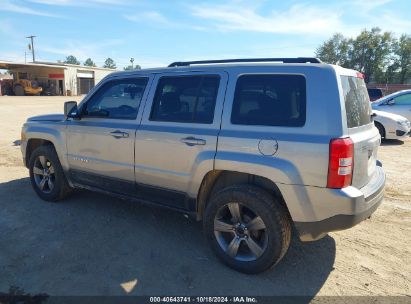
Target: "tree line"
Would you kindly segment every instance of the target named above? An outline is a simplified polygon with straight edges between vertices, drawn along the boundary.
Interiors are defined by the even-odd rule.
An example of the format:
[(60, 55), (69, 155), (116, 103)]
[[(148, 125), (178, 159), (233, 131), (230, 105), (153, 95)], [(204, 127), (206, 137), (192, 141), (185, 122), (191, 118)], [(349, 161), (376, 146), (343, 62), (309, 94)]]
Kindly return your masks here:
[[(102, 67), (105, 68), (116, 69), (117, 67), (115, 61), (111, 58), (107, 58), (104, 63)], [(69, 64), (80, 65), (80, 61), (73, 55), (68, 55), (64, 61), (64, 63)], [(91, 58), (87, 58), (83, 63), (84, 66), (95, 67), (97, 66)], [(142, 68), (138, 65), (130, 65), (123, 68), (125, 70), (141, 69)]]
[(332, 64), (337, 64), (341, 66), (359, 71), (364, 73), (366, 83), (373, 81), (379, 83), (405, 83), (411, 81), (411, 36), (407, 34), (403, 34), (397, 39), (392, 32), (382, 32), (380, 28), (376, 27), (369, 30), (363, 30), (356, 38), (348, 38), (339, 33), (334, 34), (331, 38), (322, 43), (315, 52), (316, 56), (324, 62)]

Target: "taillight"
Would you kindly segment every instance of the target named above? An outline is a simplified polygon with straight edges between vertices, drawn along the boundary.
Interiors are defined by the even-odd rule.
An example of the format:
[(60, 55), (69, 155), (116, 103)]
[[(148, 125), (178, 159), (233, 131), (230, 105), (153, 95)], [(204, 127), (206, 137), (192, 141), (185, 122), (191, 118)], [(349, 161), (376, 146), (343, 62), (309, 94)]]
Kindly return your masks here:
[(351, 185), (352, 179), (353, 168), (354, 146), (353, 141), (349, 138), (338, 138), (330, 140), (330, 145), (329, 164), (327, 186), (329, 188), (343, 188)]

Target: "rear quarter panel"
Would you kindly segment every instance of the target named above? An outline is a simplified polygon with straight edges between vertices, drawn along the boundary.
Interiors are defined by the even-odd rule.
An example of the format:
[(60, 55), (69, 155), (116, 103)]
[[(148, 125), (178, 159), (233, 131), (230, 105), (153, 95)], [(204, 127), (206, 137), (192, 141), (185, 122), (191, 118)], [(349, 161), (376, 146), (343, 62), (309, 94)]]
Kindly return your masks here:
[[(327, 65), (309, 65), (275, 65), (250, 68), (243, 67), (231, 70), (226, 95), (226, 101), (224, 107), (221, 131), (219, 137), (215, 163), (215, 169), (238, 171), (263, 176), (278, 184), (295, 185), (304, 185), (325, 187), (327, 182), (329, 150), (329, 143), (331, 138), (341, 136), (342, 130), (342, 121), (339, 92), (334, 69)], [(231, 112), (236, 83), (239, 76), (245, 74), (290, 74), (303, 75), (306, 80), (306, 121), (304, 127), (282, 127), (233, 125), (231, 121)], [(260, 153), (258, 146), (261, 140), (270, 140), (278, 142), (278, 150), (274, 155), (266, 156)]]

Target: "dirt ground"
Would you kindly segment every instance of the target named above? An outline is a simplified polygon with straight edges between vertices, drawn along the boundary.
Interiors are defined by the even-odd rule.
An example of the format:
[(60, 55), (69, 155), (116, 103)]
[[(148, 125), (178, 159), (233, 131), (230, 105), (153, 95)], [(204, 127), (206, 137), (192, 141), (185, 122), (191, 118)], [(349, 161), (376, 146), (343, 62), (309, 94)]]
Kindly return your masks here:
[(30, 185), (28, 171), (23, 165), (19, 146), (20, 128), (27, 117), (39, 114), (63, 112), (63, 103), (70, 97), (0, 97), (0, 291), (6, 292), (10, 286), (17, 286), (27, 292), (57, 295), (276, 295), (411, 295), (411, 137), (403, 141), (390, 141), (380, 146), (379, 155), (388, 176), (385, 200), (372, 218), (349, 230), (333, 233), (319, 241), (311, 243), (301, 243), (295, 237), (287, 255), (275, 269), (258, 275), (250, 276), (238, 273), (222, 265), (207, 247), (201, 231), (201, 224), (188, 219), (181, 214), (88, 192), (80, 192), (61, 203), (46, 203), (37, 198)]

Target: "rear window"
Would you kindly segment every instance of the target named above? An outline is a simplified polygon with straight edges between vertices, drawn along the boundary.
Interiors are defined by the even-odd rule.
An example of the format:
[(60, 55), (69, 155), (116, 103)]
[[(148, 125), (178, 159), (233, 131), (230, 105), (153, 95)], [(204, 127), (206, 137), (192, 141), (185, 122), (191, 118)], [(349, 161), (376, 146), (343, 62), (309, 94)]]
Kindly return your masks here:
[(306, 82), (304, 77), (300, 75), (266, 75), (244, 75), (238, 78), (236, 87), (231, 119), (232, 124), (247, 125), (276, 126), (299, 127), (305, 125), (306, 113)]
[(347, 76), (341, 76), (341, 79), (345, 103), (346, 112), (347, 120), (347, 127), (350, 128), (358, 127), (364, 125), (369, 124), (372, 122), (371, 118), (372, 112), (369, 98), (366, 86), (363, 79), (355, 77)]

